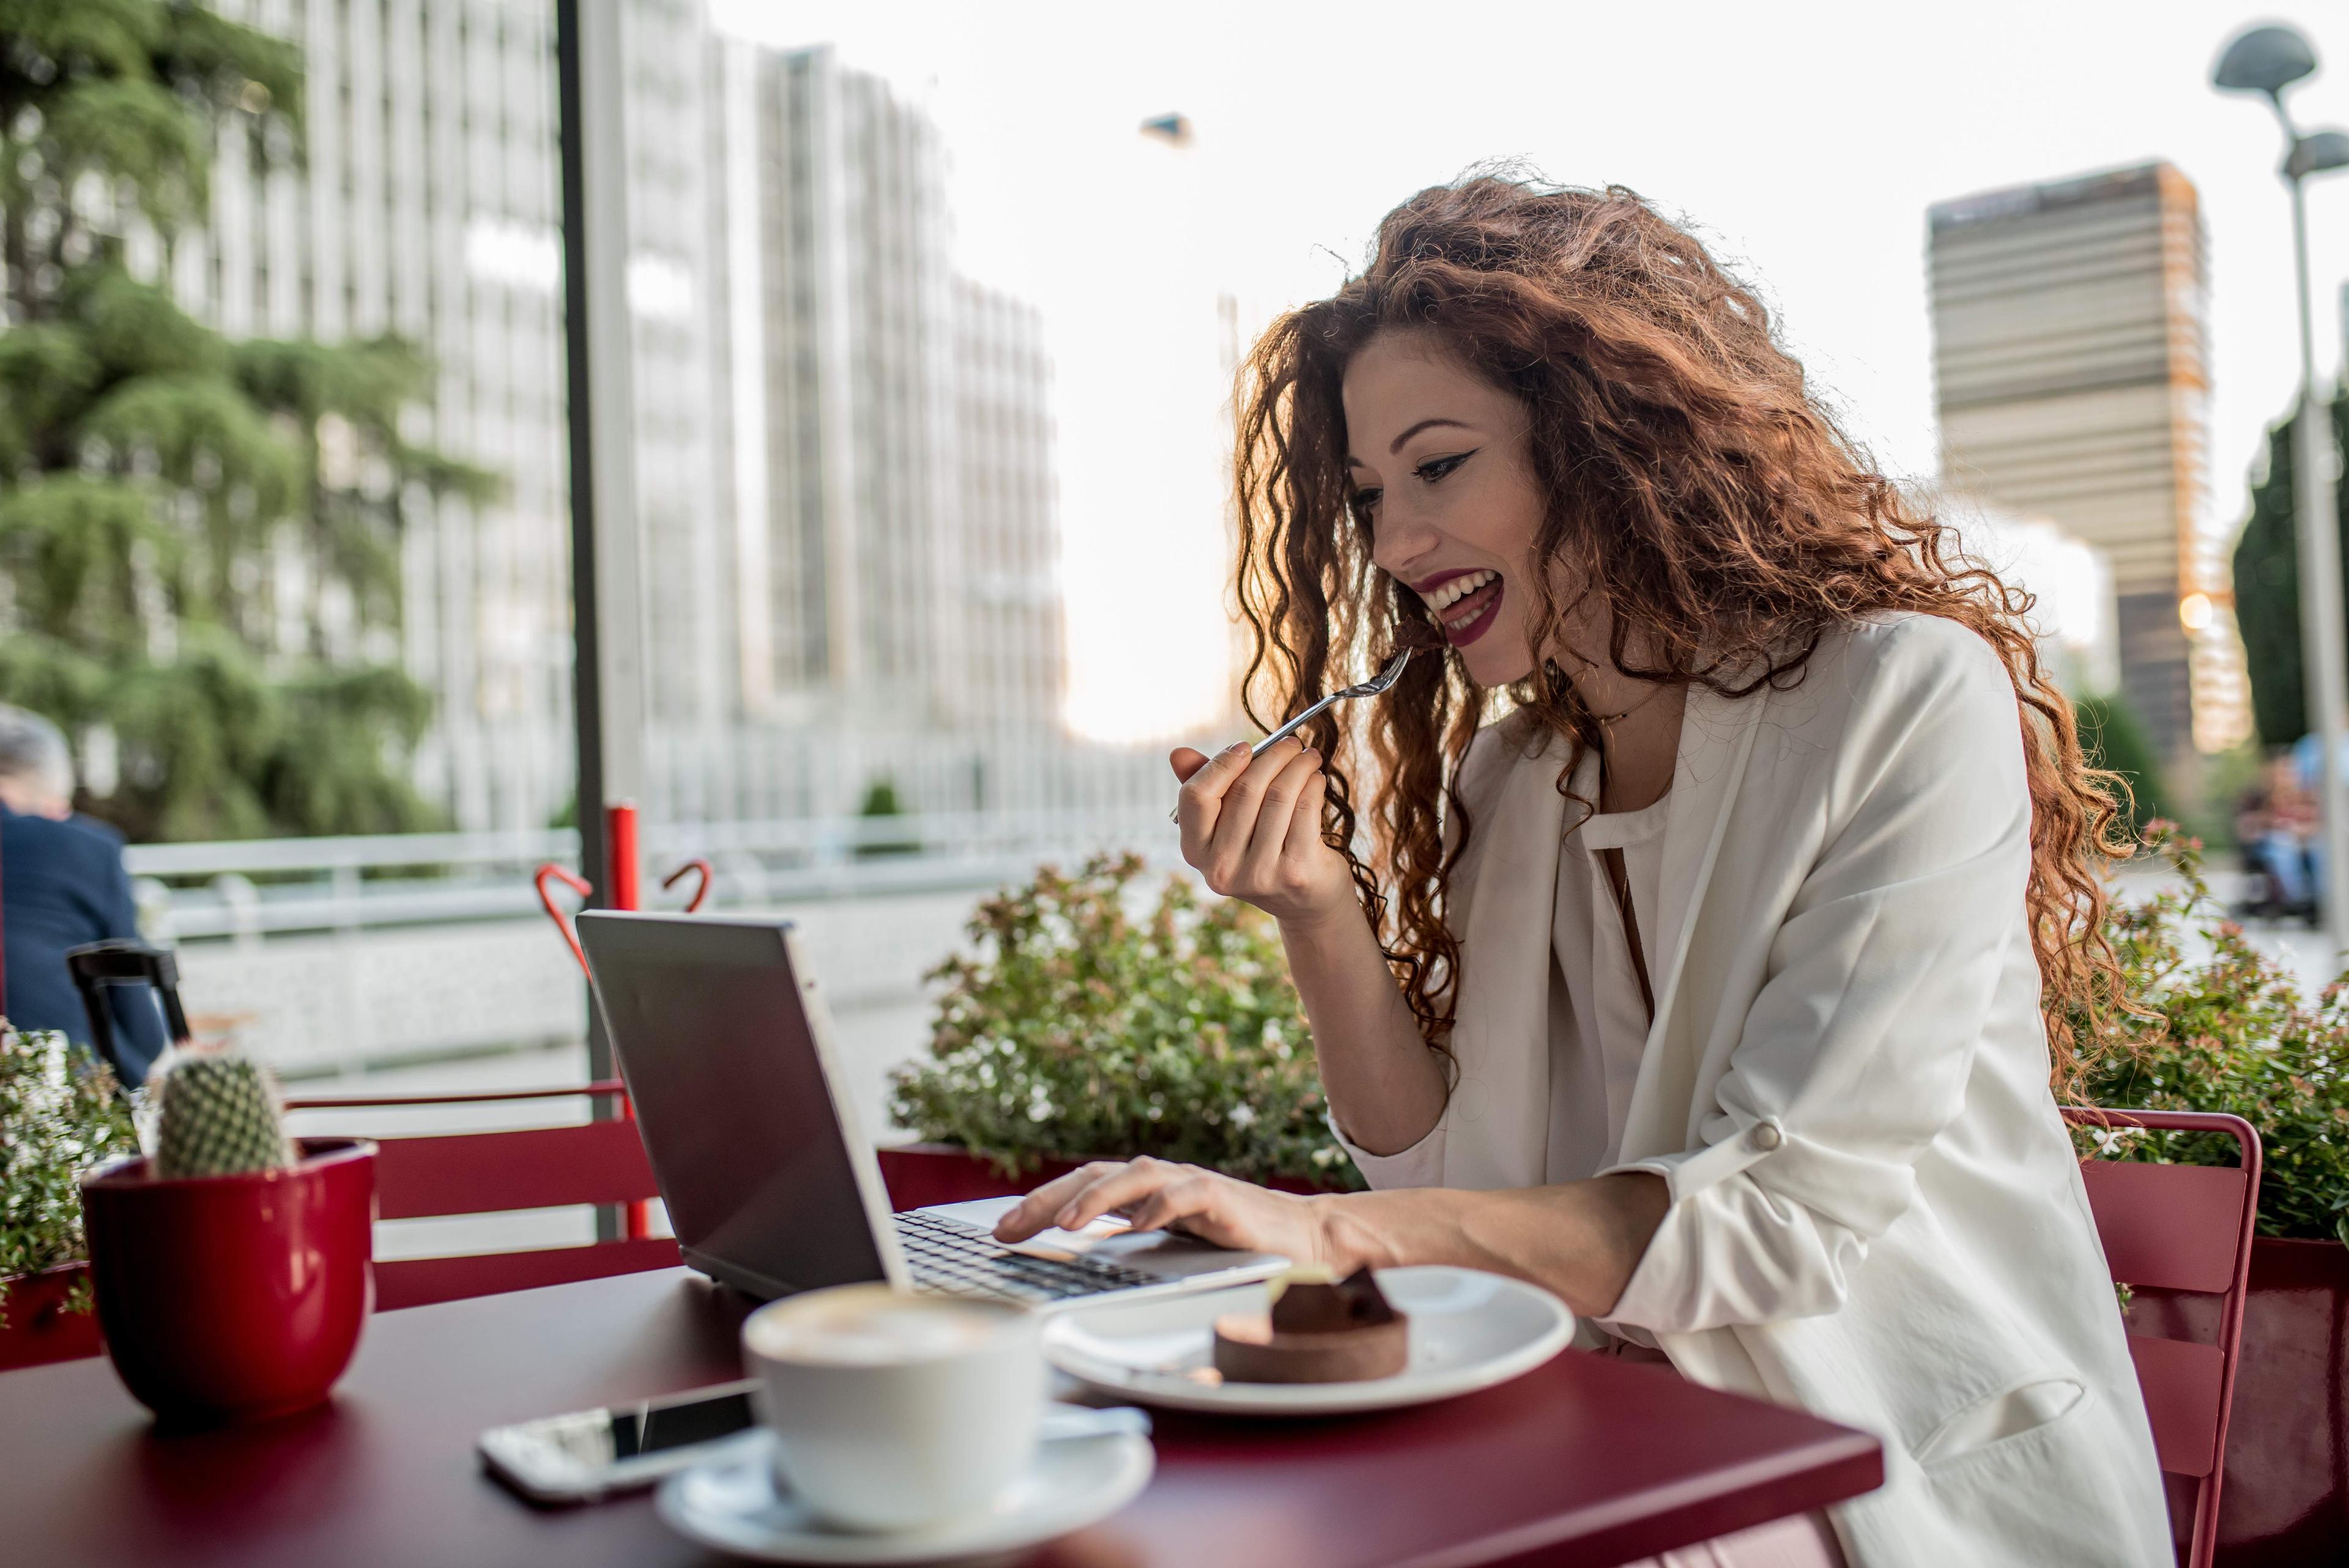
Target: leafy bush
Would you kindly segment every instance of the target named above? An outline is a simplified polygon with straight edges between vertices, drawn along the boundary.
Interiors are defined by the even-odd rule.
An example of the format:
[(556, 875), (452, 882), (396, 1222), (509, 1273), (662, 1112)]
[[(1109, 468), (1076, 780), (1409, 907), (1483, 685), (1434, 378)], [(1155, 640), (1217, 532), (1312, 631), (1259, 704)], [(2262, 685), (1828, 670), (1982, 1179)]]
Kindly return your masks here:
[(2134, 834), (2144, 824), (2166, 815), (2166, 794), (2154, 750), (2134, 709), (2120, 694), (2084, 697), (2075, 705), (2075, 721), (2089, 766), (2117, 773), (2127, 784), (2130, 797), (2127, 830)]
[[(2083, 1084), (2084, 1098), (2106, 1107), (2232, 1113), (2251, 1123), (2261, 1137), (2264, 1171), (2259, 1202), (2258, 1232), (2268, 1237), (2349, 1240), (2349, 991), (2338, 979), (2308, 1002), (2291, 972), (2254, 947), (2211, 894), (2200, 869), (2199, 843), (2177, 838), (2168, 824), (2148, 825), (2147, 844), (2176, 862), (2179, 883), (2137, 902), (2116, 901), (2106, 924), (2134, 1000), (2147, 1015), (2126, 1022), (2126, 1042), (2094, 1065)], [(2078, 1134), (2084, 1154), (2099, 1143), (2107, 1157), (2204, 1164), (2233, 1164), (2233, 1141), (2216, 1136), (2127, 1130)]]
[[(908, 815), (894, 780), (885, 775), (876, 778), (868, 787), (859, 806), (858, 817), (870, 821), (895, 818)], [(916, 837), (887, 835), (870, 836), (861, 835), (854, 854), (859, 858), (916, 853), (923, 847)]]
[[(1140, 859), (1095, 857), (1072, 877), (1045, 867), (1032, 883), (981, 904), (968, 929), (977, 950), (950, 959), (930, 976), (947, 983), (933, 1029), (933, 1060), (903, 1067), (894, 1077), (893, 1114), (920, 1137), (967, 1147), (1009, 1173), (1050, 1159), (1150, 1152), (1257, 1179), (1284, 1176), (1359, 1187), (1361, 1179), (1330, 1134), (1309, 1038), (1272, 920), (1236, 899), (1205, 903), (1185, 880), (1170, 877), (1143, 920), (1132, 918)], [(2123, 1018), (2122, 1037), (2085, 1075), (2081, 1097), (2104, 1107), (2232, 1112), (2260, 1130), (2265, 1166), (2258, 1228), (2266, 1236), (2349, 1240), (2349, 975), (2306, 1002), (2292, 973), (2254, 947), (2208, 889), (2197, 845), (2158, 821), (2147, 829), (2147, 846), (2177, 865), (2178, 882), (2142, 898), (2116, 898), (2106, 925), (2139, 1015)], [(2221, 1137), (2119, 1130), (2077, 1133), (2082, 1152), (2121, 1158), (2231, 1165), (2235, 1145)]]
[(933, 1030), (932, 1060), (903, 1067), (893, 1076), (892, 1114), (923, 1138), (969, 1147), (1009, 1174), (1049, 1159), (1146, 1154), (1204, 1165), (1252, 1179), (1288, 1178), (1357, 1188), (1361, 1178), (1330, 1132), (1310, 1040), (1272, 919), (1235, 898), (1205, 904), (1186, 879), (1170, 877), (1142, 920), (1131, 914), (1143, 860), (1129, 855), (1091, 858), (1073, 877), (1044, 867), (1032, 883), (981, 903), (967, 929), (977, 950), (952, 956), (927, 978), (947, 982)]
[[(85, 1257), (78, 1177), (87, 1167), (113, 1155), (137, 1152), (131, 1123), (109, 1069), (57, 1032), (21, 1033), (0, 1021), (0, 1313), (5, 1313), (6, 1279), (35, 1272)], [(88, 1310), (85, 1298), (70, 1303), (77, 1310)]]

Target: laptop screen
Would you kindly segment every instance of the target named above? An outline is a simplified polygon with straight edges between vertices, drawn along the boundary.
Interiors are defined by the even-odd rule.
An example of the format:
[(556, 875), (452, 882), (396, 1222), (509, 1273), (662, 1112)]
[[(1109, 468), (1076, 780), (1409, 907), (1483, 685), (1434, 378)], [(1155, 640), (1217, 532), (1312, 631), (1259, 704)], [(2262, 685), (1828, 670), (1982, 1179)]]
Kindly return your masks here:
[(861, 1178), (846, 1113), (833, 1092), (817, 1025), (822, 1003), (793, 963), (786, 922), (588, 911), (577, 920), (599, 1002), (671, 1222), (688, 1262), (742, 1289), (767, 1295), (886, 1277), (876, 1227), (887, 1221), (876, 1168)]

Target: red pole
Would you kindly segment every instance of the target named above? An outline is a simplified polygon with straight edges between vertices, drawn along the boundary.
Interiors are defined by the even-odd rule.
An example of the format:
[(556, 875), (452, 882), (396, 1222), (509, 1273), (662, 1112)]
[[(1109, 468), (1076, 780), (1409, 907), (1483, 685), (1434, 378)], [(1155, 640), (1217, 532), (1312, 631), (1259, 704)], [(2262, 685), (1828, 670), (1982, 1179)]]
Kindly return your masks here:
[[(640, 906), (640, 868), (637, 809), (633, 803), (625, 801), (605, 806), (605, 858), (610, 882), (609, 909), (636, 911)], [(639, 1199), (626, 1206), (625, 1234), (628, 1240), (645, 1239), (651, 1234), (650, 1202)], [(617, 1099), (623, 1119), (634, 1120), (633, 1104), (625, 1094)]]
[(607, 861), (611, 884), (609, 908), (623, 910), (635, 910), (640, 908), (640, 865), (638, 848), (637, 809), (632, 802), (623, 802), (605, 807)]

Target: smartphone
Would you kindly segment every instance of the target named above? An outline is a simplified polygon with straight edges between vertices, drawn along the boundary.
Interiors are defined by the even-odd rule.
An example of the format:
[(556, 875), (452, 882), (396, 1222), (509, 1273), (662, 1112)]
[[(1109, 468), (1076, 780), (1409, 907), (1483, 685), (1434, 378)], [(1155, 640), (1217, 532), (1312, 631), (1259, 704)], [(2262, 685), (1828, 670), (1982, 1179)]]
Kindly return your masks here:
[(486, 1467), (533, 1502), (575, 1503), (649, 1484), (699, 1459), (710, 1447), (758, 1425), (750, 1397), (758, 1382), (748, 1380), (666, 1397), (548, 1417), (486, 1430), (476, 1444)]

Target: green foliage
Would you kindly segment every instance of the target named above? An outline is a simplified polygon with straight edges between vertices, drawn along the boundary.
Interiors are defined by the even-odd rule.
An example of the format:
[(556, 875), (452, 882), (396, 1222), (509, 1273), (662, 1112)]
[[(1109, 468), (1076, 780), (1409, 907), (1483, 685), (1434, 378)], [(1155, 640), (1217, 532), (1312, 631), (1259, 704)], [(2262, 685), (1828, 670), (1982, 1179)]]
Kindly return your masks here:
[[(2248, 1120), (2261, 1135), (2264, 1165), (2257, 1223), (2261, 1235), (2349, 1241), (2349, 989), (2339, 980), (2309, 1002), (2288, 971), (2256, 949), (2210, 894), (2199, 867), (2199, 844), (2177, 838), (2158, 822), (2149, 827), (2148, 844), (2170, 856), (2180, 873), (2177, 884), (2135, 902), (2116, 899), (2106, 924), (2133, 999), (2147, 1014), (2127, 1022), (2126, 1043), (2094, 1064), (2082, 1086), (2083, 1099), (2106, 1107), (2226, 1112)], [(2203, 1164), (2233, 1164), (2236, 1146), (2221, 1137), (2127, 1131), (2076, 1135), (2085, 1154), (2099, 1141), (2112, 1157)]]
[[(2307, 731), (2307, 713), (2302, 671), (2302, 642), (2296, 536), (2292, 421), (2289, 416), (2269, 430), (2266, 476), (2251, 488), (2251, 511), (2233, 556), (2233, 576), (2238, 622), (2246, 652), (2257, 732), (2261, 742), (2271, 747), (2294, 742)], [(2331, 403), (2331, 427), (2337, 450), (2349, 451), (2349, 391)], [(2344, 560), (2349, 562), (2349, 484), (2335, 493)]]
[(1143, 919), (1131, 914), (1142, 859), (1096, 856), (1072, 877), (1044, 867), (1032, 883), (981, 903), (968, 929), (976, 950), (949, 958), (930, 978), (947, 982), (933, 1030), (932, 1060), (901, 1068), (893, 1079), (892, 1114), (922, 1138), (960, 1144), (1013, 1172), (1048, 1159), (1150, 1154), (1257, 1179), (1283, 1177), (1359, 1187), (1360, 1178), (1330, 1131), (1311, 1044), (1273, 921), (1236, 898), (1204, 905), (1186, 879), (1171, 876)]
[(381, 766), (381, 748), (387, 739), (403, 754), (418, 742), (430, 716), (430, 697), (400, 671), (378, 665), (339, 666), (315, 665), (280, 684), (284, 731), (261, 775), (264, 799), (273, 821), (284, 831), (303, 834), (409, 832), (429, 825), (431, 815), (421, 804), (404, 776)]
[(2143, 823), (2163, 816), (2164, 794), (2158, 765), (2141, 722), (2126, 699), (2116, 693), (2083, 698), (2075, 706), (2077, 727), (2089, 765), (2119, 774), (2129, 785), (2133, 804), (2127, 829), (2133, 836)]
[[(2245, 794), (2261, 785), (2267, 757), (2255, 739), (2249, 739), (2227, 752), (2207, 754), (2200, 759), (2200, 776), (2193, 793), (2199, 797), (2194, 810), (2179, 812), (2181, 831), (2215, 849), (2238, 849), (2235, 811)], [(2139, 813), (2141, 819), (2150, 820), (2147, 814)]]
[[(885, 775), (876, 778), (867, 788), (859, 808), (858, 816), (868, 821), (877, 821), (908, 815), (893, 779)], [(916, 853), (922, 847), (916, 837), (867, 835), (860, 837), (854, 852), (858, 859)]]
[[(929, 977), (947, 985), (934, 1023), (931, 1056), (894, 1075), (891, 1113), (917, 1137), (963, 1146), (1012, 1173), (1049, 1160), (1152, 1153), (1260, 1180), (1279, 1176), (1354, 1187), (1361, 1179), (1329, 1130), (1310, 1041), (1272, 920), (1237, 899), (1203, 903), (1186, 880), (1171, 877), (1143, 918), (1133, 915), (1143, 863), (1131, 856), (1092, 858), (1072, 877), (1050, 869), (981, 905), (968, 928), (973, 950), (953, 956)], [(2260, 1130), (2266, 1166), (2258, 1222), (2262, 1235), (2349, 1240), (2349, 974), (2307, 1002), (2290, 971), (2257, 950), (2208, 890), (2196, 844), (2155, 820), (2146, 840), (2178, 866), (2178, 880), (2143, 898), (2115, 898), (2106, 926), (2139, 1016), (2123, 1019), (2122, 1038), (2087, 1070), (2080, 1098), (2106, 1107), (2230, 1112)], [(2164, 1133), (2079, 1133), (2083, 1155), (2216, 1164), (2233, 1162), (2231, 1140)]]
[(73, 734), (106, 726), (119, 744), (121, 787), (110, 799), (85, 803), (137, 838), (395, 831), (433, 826), (437, 816), (408, 784), (405, 761), (429, 716), (427, 693), (396, 666), (401, 524), (412, 494), (495, 495), (494, 477), (405, 441), (401, 417), (431, 390), (431, 367), (413, 347), (390, 337), (350, 345), (224, 339), (127, 265), (128, 239), (140, 221), (166, 238), (205, 215), (214, 147), (265, 169), (298, 161), (303, 83), (293, 46), (177, 0), (0, 0), (0, 699), (47, 713)]
[(66, 198), (87, 178), (125, 190), (137, 208), (165, 232), (202, 217), (209, 197), (211, 145), (214, 132), (243, 129), (256, 162), (290, 155), (299, 132), (302, 85), (299, 54), (292, 46), (179, 0), (0, 0), (0, 130), (12, 155), (0, 171), (0, 208), (6, 208), (12, 248), (35, 210), (64, 213), (69, 227), (81, 220)]
[[(102, 1158), (137, 1151), (131, 1125), (110, 1070), (59, 1032), (22, 1033), (0, 1020), (0, 1282), (85, 1257), (78, 1176)], [(5, 1288), (0, 1286), (0, 1314), (5, 1314)]]

